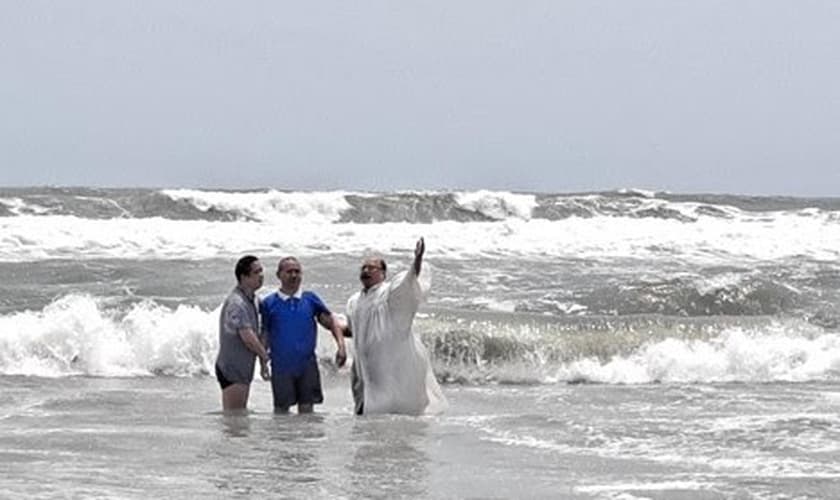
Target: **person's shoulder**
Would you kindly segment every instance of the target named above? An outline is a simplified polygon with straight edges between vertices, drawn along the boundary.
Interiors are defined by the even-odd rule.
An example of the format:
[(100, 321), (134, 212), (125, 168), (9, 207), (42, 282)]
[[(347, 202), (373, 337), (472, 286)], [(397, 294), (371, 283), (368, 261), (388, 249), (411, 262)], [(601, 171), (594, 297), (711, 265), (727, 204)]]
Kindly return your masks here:
[(302, 299), (308, 302), (317, 308), (328, 309), (328, 307), (321, 297), (314, 292), (310, 291), (304, 291), (302, 295)]
[(276, 291), (268, 294), (261, 299), (260, 303), (263, 308), (268, 308), (272, 307), (276, 304), (279, 299), (277, 292)]
[(235, 288), (229, 292), (224, 301), (224, 305), (236, 305), (240, 304), (244, 302), (242, 297), (240, 293)]

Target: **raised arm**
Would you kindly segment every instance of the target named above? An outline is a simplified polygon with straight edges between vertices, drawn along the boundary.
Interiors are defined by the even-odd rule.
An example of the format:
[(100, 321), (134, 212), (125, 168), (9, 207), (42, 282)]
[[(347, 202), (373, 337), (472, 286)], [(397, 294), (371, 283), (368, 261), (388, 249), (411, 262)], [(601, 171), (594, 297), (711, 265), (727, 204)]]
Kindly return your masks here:
[(428, 290), (428, 282), (422, 285), (418, 279), (422, 266), (422, 262), (425, 249), (425, 242), (421, 237), (417, 242), (414, 254), (414, 260), (411, 268), (396, 275), (389, 283), (388, 296), (387, 300), (392, 318), (394, 319), (399, 330), (407, 331), (419, 306)]
[(415, 247), (413, 267), (415, 274), (419, 276), (421, 269), (422, 265), (422, 261), (425, 250), (425, 244), (422, 236), (417, 242)]

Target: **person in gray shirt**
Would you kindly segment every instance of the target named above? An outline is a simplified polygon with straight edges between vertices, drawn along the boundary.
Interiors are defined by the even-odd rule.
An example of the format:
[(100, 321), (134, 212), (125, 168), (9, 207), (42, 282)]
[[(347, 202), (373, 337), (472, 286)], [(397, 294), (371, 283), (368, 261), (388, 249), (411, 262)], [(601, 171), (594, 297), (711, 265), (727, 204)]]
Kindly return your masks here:
[(240, 258), (235, 267), (235, 274), (238, 284), (227, 297), (221, 309), (219, 328), (219, 351), (214, 368), (222, 391), (222, 406), (225, 411), (246, 409), (251, 382), (253, 379), (256, 356), (260, 361), (262, 378), (266, 381), (270, 378), (267, 353), (257, 334), (259, 327), (255, 293), (263, 284), (263, 268), (258, 259), (250, 254)]

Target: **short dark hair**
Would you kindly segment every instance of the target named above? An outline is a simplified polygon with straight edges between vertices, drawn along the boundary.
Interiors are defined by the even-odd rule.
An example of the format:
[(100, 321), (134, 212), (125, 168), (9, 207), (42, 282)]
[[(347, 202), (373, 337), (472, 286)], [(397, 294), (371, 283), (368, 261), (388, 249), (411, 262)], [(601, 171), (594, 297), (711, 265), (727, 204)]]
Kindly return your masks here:
[(300, 262), (296, 257), (292, 256), (288, 256), (280, 259), (278, 263), (278, 268), (277, 266), (278, 273), (282, 268), (283, 264), (287, 263), (288, 262), (294, 262), (300, 265)]
[(383, 273), (387, 272), (387, 266), (385, 260), (382, 258), (380, 258), (381, 270), (382, 268)]
[(240, 258), (237, 262), (235, 268), (235, 274), (237, 282), (241, 281), (242, 277), (250, 274), (251, 266), (254, 262), (259, 259), (255, 256), (251, 255), (247, 255)]

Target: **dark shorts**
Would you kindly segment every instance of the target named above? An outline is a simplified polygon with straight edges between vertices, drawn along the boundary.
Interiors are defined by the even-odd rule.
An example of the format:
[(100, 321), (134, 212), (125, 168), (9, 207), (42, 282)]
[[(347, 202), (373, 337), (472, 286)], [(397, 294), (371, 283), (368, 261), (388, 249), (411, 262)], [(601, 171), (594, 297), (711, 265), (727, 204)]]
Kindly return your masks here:
[(313, 358), (307, 365), (303, 372), (298, 375), (294, 375), (276, 372), (272, 373), (272, 390), (275, 409), (287, 409), (296, 404), (319, 404), (323, 402), (323, 396), (317, 360)]
[(216, 377), (219, 383), (222, 390), (233, 384), (233, 382), (227, 379), (223, 374), (220, 369), (218, 365), (215, 365), (215, 371)]

